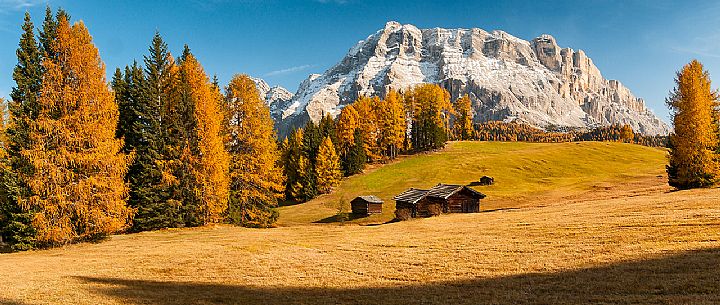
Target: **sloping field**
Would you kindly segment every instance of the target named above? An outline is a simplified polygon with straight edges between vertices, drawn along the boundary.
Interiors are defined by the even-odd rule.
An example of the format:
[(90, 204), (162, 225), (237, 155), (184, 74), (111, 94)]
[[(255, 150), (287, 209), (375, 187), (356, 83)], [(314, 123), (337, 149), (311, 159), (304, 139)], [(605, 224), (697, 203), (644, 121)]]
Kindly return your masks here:
[[(0, 304), (473, 304), (604, 304), (720, 304), (720, 189), (669, 192), (662, 177), (664, 151), (632, 145), (601, 143), (534, 144), (514, 143), (453, 143), (445, 152), (411, 157), (346, 180), (336, 193), (306, 204), (283, 208), (285, 226), (272, 229), (249, 229), (226, 226), (173, 230), (114, 236), (98, 244), (78, 244), (59, 249), (0, 255)], [(477, 188), (491, 195), (482, 213), (452, 215), (377, 225), (324, 225), (310, 223), (335, 211), (324, 203), (335, 197), (366, 192), (388, 199), (396, 192), (410, 186), (429, 187), (437, 182), (466, 183), (484, 174), (495, 176), (497, 185)], [(388, 212), (372, 221), (381, 222), (389, 216)]]
[(493, 176), (496, 182), (493, 186), (474, 187), (489, 196), (481, 202), (481, 210), (491, 210), (550, 205), (565, 201), (632, 196), (667, 189), (665, 174), (666, 150), (630, 144), (605, 142), (548, 143), (492, 142), (452, 142), (441, 152), (405, 157), (391, 164), (370, 169), (366, 173), (348, 178), (331, 194), (322, 196), (306, 203), (281, 208), (279, 224), (283, 226), (321, 222), (334, 222), (340, 201), (348, 202), (359, 195), (376, 195), (385, 201), (384, 214), (352, 220), (355, 223), (384, 223), (394, 218), (394, 203), (392, 197), (411, 187), (428, 188), (440, 183), (460, 184), (465, 185), (478, 180), (483, 175)]
[(0, 303), (17, 304), (397, 304), (577, 304), (581, 303), (674, 304), (717, 304), (720, 300), (720, 193), (717, 188), (578, 202), (559, 202), (553, 205), (473, 214), (457, 214), (376, 226), (309, 225), (260, 230), (224, 226), (115, 236), (99, 244), (80, 244), (52, 250), (0, 255)]

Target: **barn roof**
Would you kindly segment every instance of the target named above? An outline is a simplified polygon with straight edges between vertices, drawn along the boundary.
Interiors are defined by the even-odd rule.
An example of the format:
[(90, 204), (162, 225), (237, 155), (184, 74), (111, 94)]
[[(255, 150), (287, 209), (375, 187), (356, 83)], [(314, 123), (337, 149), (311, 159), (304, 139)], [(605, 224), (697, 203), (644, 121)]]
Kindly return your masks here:
[(423, 198), (428, 194), (428, 190), (424, 190), (412, 188), (411, 188), (398, 195), (393, 198), (394, 200), (399, 201), (411, 203), (413, 204), (417, 202)]
[(359, 196), (354, 199), (355, 200), (360, 199), (367, 202), (374, 203), (378, 203), (382, 204), (383, 202), (379, 197), (371, 195), (368, 195), (364, 196)]
[(437, 198), (446, 199), (458, 192), (464, 189), (466, 189), (477, 196), (482, 199), (486, 197), (485, 195), (473, 189), (466, 186), (461, 185), (457, 185), (445, 184), (440, 183), (429, 190), (427, 196)]

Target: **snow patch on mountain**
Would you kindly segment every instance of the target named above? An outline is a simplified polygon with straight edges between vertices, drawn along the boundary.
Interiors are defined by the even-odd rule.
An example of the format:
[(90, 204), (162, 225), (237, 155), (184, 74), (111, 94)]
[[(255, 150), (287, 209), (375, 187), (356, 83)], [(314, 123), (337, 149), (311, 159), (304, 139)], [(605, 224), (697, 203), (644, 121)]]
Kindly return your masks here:
[(403, 90), (422, 83), (438, 83), (450, 92), (453, 100), (467, 93), (471, 98), (476, 121), (500, 120), (524, 122), (541, 128), (549, 126), (592, 127), (614, 124), (630, 124), (636, 131), (651, 135), (669, 133), (669, 127), (649, 110), (642, 99), (637, 98), (618, 81), (605, 79), (583, 51), (559, 47), (551, 35), (544, 34), (529, 42), (498, 30), (488, 32), (481, 29), (421, 29), (391, 21), (382, 29), (354, 45), (342, 60), (322, 74), (313, 74), (301, 83), (295, 95), (283, 93), (281, 98), (266, 98), (273, 111), (277, 127), (282, 135), (308, 120), (318, 121), (325, 114), (336, 116), (344, 106), (353, 102), (360, 96), (383, 95), (391, 88)]

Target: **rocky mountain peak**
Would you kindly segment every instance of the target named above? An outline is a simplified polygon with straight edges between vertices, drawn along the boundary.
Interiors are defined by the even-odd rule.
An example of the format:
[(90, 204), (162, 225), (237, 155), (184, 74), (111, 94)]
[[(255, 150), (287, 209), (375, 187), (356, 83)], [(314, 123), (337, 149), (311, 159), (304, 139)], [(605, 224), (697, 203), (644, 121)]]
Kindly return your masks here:
[(380, 30), (354, 45), (340, 62), (320, 75), (312, 75), (302, 83), (293, 98), (282, 111), (277, 126), (281, 134), (307, 120), (317, 121), (325, 114), (337, 115), (344, 105), (351, 103), (360, 96), (383, 95), (389, 88), (404, 89), (423, 83), (435, 83), (447, 88), (453, 99), (468, 93), (472, 100), (476, 121), (499, 120), (524, 122), (541, 128), (547, 126), (590, 127), (618, 124), (629, 124), (638, 132), (651, 135), (668, 133), (668, 126), (646, 108), (642, 99), (637, 98), (618, 81), (605, 79), (584, 51), (560, 47), (553, 36), (544, 34), (530, 41), (523, 40), (503, 31), (497, 30), (489, 32), (481, 29), (419, 29), (412, 25), (390, 21)]

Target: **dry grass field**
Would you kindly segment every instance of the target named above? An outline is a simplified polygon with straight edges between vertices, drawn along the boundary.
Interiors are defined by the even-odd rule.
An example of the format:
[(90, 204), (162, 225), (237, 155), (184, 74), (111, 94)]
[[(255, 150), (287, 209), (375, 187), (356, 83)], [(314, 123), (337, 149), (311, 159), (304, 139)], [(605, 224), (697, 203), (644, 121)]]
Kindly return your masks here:
[[(608, 169), (595, 180), (578, 172), (577, 184), (558, 176), (556, 191), (522, 181), (517, 184), (521, 196), (515, 202), (503, 183), (483, 191), (504, 198), (493, 203), (496, 207), (476, 214), (454, 214), (425, 219), (375, 225), (302, 223), (296, 218), (275, 229), (251, 229), (223, 226), (118, 235), (96, 244), (78, 244), (59, 249), (0, 255), (0, 303), (19, 304), (509, 304), (720, 304), (720, 189), (669, 192), (662, 177), (662, 152), (627, 144), (622, 154), (634, 155), (624, 162), (637, 169), (619, 166), (617, 175)], [(366, 177), (406, 162), (413, 162), (414, 157), (373, 170)], [(457, 143), (444, 152), (418, 158), (430, 158), (454, 152)], [(323, 205), (317, 202), (291, 208), (310, 208)], [(480, 165), (497, 170), (496, 177), (504, 175), (494, 164)], [(583, 165), (580, 160), (567, 165), (570, 174), (574, 164)], [(533, 147), (519, 145), (519, 150)]]

